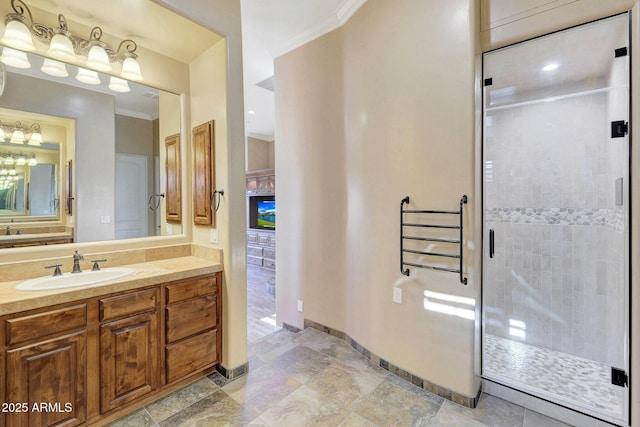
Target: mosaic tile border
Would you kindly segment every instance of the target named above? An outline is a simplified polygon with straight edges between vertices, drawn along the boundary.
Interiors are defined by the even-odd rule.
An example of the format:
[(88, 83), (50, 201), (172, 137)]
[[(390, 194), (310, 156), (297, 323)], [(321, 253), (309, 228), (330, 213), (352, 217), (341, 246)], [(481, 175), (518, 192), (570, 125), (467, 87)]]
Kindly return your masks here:
[[(414, 385), (443, 398), (465, 407), (474, 408), (477, 406), (482, 390), (480, 387), (475, 397), (469, 397), (433, 383), (418, 376), (412, 374), (390, 363), (364, 347), (348, 335), (343, 332), (304, 318), (304, 328), (312, 328), (328, 334), (345, 341), (354, 349), (375, 364), (388, 371), (392, 374)], [(298, 328), (292, 327), (299, 331)]]
[(249, 369), (249, 361), (239, 366), (231, 369), (229, 369), (220, 364), (217, 365), (216, 370), (219, 373), (228, 380), (232, 380), (244, 375), (248, 373)]
[(490, 209), (485, 209), (485, 219), (489, 222), (494, 222), (528, 224), (565, 225), (599, 226), (603, 226), (620, 231), (624, 231), (624, 212), (622, 208), (608, 209), (584, 209), (562, 208), (494, 208)]

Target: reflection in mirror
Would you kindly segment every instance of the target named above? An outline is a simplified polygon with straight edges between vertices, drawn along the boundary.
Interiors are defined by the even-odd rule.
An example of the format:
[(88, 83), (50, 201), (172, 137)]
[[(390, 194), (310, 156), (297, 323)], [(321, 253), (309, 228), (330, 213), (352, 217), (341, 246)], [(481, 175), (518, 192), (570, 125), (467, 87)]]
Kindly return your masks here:
[[(0, 99), (0, 121), (3, 125), (20, 120), (26, 124), (39, 123), (45, 143), (40, 147), (32, 147), (26, 139), (20, 146), (8, 142), (0, 145), (0, 153), (23, 151), (25, 155), (37, 154), (38, 166), (24, 169), (24, 180), (6, 181), (7, 189), (0, 194), (0, 222), (38, 221), (42, 229), (60, 231), (53, 224), (71, 233), (75, 242), (98, 241), (183, 233), (181, 223), (167, 222), (164, 195), (166, 184), (164, 138), (180, 132), (180, 96), (131, 82), (126, 82), (129, 92), (115, 91), (108, 75), (98, 74), (100, 84), (88, 85), (75, 80), (78, 68), (66, 63), (68, 77), (55, 77), (40, 72), (45, 58), (29, 53), (30, 69), (20, 69), (7, 66), (5, 90)], [(72, 215), (66, 214), (60, 199), (66, 197), (63, 187), (65, 179), (63, 166), (72, 159)], [(48, 128), (57, 126), (66, 132), (54, 151), (47, 137)], [(49, 157), (40, 159), (45, 150), (51, 151)], [(28, 227), (30, 232), (36, 227), (34, 223)]]

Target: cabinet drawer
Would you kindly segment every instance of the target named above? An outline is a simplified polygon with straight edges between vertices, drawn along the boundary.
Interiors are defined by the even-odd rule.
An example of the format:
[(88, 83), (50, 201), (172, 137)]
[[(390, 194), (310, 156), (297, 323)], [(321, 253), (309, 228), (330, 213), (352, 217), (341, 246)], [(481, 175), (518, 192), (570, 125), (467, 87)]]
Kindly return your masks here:
[(170, 304), (205, 295), (216, 293), (216, 288), (217, 280), (216, 276), (206, 276), (175, 283), (166, 286), (166, 304)]
[(209, 329), (215, 328), (217, 323), (216, 302), (216, 295), (208, 295), (206, 296), (193, 299), (172, 305), (166, 308), (166, 338), (168, 344)]
[(258, 234), (256, 233), (247, 233), (247, 242), (249, 243), (253, 243), (257, 244), (258, 242)]
[(216, 329), (166, 346), (166, 367), (167, 381), (170, 382), (201, 369), (218, 362), (217, 347), (216, 343), (218, 330)]
[(270, 247), (274, 247), (275, 249), (276, 245), (276, 240), (275, 236), (271, 236), (273, 237), (270, 237), (269, 244)]
[(269, 235), (259, 235), (258, 238), (258, 243), (263, 246), (267, 246), (269, 245), (270, 237)]
[(276, 260), (264, 258), (263, 261), (263, 266), (267, 268), (275, 269), (276, 268), (275, 261)]
[(259, 257), (247, 256), (247, 264), (262, 266), (262, 257)]
[(108, 320), (126, 316), (136, 313), (155, 310), (157, 301), (157, 293), (156, 289), (149, 289), (112, 297), (105, 298), (100, 300), (100, 321)]
[(271, 249), (265, 248), (263, 251), (264, 258), (266, 258), (274, 260), (276, 257), (276, 253), (275, 249)]
[(12, 345), (41, 338), (49, 335), (86, 327), (87, 323), (87, 315), (86, 304), (79, 304), (74, 306), (18, 318), (10, 319), (6, 321), (6, 337), (7, 345)]
[(261, 256), (263, 255), (263, 248), (259, 247), (249, 246), (247, 248), (247, 255), (260, 257)]

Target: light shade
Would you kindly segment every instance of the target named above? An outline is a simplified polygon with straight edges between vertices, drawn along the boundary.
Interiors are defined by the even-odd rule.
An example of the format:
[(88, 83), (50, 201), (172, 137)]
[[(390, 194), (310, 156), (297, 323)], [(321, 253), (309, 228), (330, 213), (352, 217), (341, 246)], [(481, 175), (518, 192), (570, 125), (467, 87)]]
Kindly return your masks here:
[(34, 131), (31, 135), (29, 139), (28, 145), (40, 146), (43, 141), (42, 134), (38, 131)]
[(49, 75), (57, 77), (67, 77), (69, 74), (64, 63), (51, 59), (45, 58), (42, 66), (41, 71)]
[(28, 163), (29, 166), (36, 166), (38, 163), (36, 157), (34, 153), (33, 152), (30, 156)]
[(1, 126), (0, 128), (0, 140), (4, 140), (6, 137), (4, 129)]
[(8, 171), (9, 176), (15, 176), (17, 173), (15, 169), (16, 168), (13, 168)]
[(16, 160), (16, 165), (25, 165), (27, 161), (27, 160), (23, 154), (19, 154)]
[(87, 84), (95, 85), (96, 84), (100, 84), (100, 80), (96, 71), (89, 70), (82, 68), (78, 68), (78, 72), (76, 78), (77, 80)]
[(59, 33), (53, 36), (51, 40), (49, 49), (46, 54), (60, 60), (70, 62), (76, 61), (76, 57), (73, 46), (70, 39), (66, 35)]
[(30, 63), (25, 52), (20, 51), (12, 49), (8, 47), (4, 47), (2, 54), (0, 57), (0, 61), (9, 66), (15, 67), (16, 68), (27, 69), (31, 67)]
[(12, 155), (7, 155), (5, 158), (5, 165), (13, 165), (15, 163), (14, 159)]
[(112, 70), (109, 60), (109, 58), (104, 48), (99, 45), (93, 45), (89, 51), (87, 60), (86, 65), (94, 69), (99, 71), (108, 72)]
[(23, 131), (19, 129), (17, 129), (13, 131), (12, 136), (10, 142), (12, 143), (19, 144), (23, 144), (25, 140), (25, 136)]
[(131, 57), (126, 57), (123, 62), (121, 71), (120, 76), (126, 79), (138, 81), (142, 80), (142, 77), (139, 64), (135, 58)]
[(114, 91), (124, 93), (131, 91), (126, 80), (121, 79), (117, 77), (112, 76), (109, 83), (108, 88)]
[(0, 41), (1, 44), (25, 51), (34, 51), (36, 50), (30, 31), (24, 23), (15, 19), (8, 22), (6, 26), (4, 35)]

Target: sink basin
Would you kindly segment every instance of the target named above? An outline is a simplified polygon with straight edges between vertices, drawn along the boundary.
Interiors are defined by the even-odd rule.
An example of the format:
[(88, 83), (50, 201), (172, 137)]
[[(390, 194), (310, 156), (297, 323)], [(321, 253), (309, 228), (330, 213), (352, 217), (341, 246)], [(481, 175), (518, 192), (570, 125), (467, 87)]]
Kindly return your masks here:
[(106, 268), (96, 271), (86, 271), (79, 273), (65, 273), (61, 276), (49, 276), (31, 279), (20, 283), (15, 288), (21, 291), (34, 291), (53, 290), (92, 285), (122, 278), (131, 274), (135, 271), (130, 268), (125, 268), (115, 267), (113, 268)]

